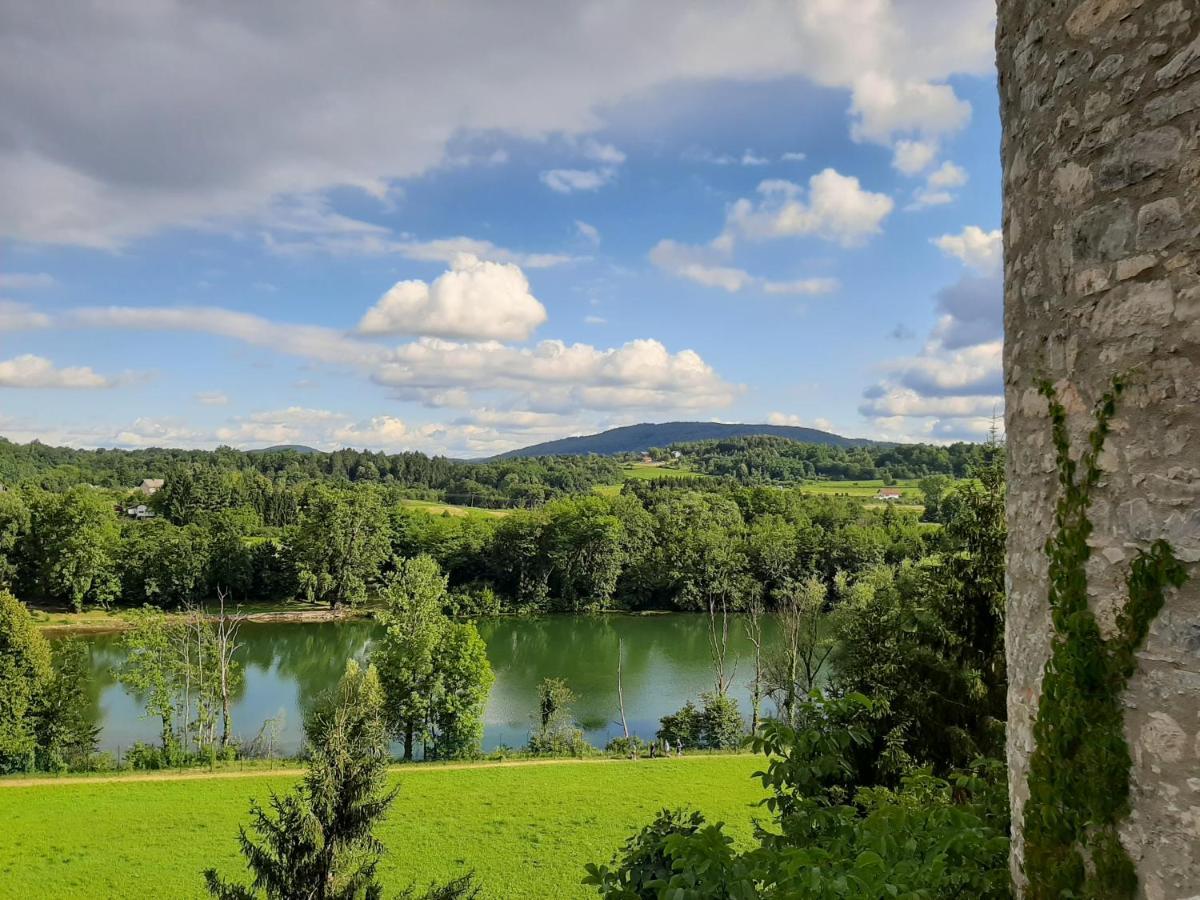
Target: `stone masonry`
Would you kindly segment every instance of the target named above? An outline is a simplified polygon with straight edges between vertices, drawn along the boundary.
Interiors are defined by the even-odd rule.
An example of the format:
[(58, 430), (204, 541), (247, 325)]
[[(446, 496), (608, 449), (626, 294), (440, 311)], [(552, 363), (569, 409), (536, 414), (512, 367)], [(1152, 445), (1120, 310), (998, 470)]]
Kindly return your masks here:
[(1095, 493), (1089, 582), (1094, 612), (1103, 626), (1112, 624), (1134, 551), (1159, 537), (1169, 540), (1192, 580), (1172, 594), (1153, 625), (1126, 697), (1126, 732), (1132, 753), (1132, 811), (1121, 837), (1138, 867), (1141, 896), (1155, 900), (1200, 898), (1200, 332), (1200, 0), (999, 0), (997, 46), (1003, 135), (1006, 425), (1009, 454), (1007, 639), (1010, 789), (1014, 813), (1014, 873), (1020, 885), (1021, 821), (1032, 728), (1050, 637), (1044, 543), (1051, 532), (1057, 487), (1047, 407), (1035, 388), (1040, 377), (1052, 380), (1069, 414), (1077, 448), (1091, 426), (1091, 409), (1118, 372), (1130, 378), (1102, 459), (1104, 478)]

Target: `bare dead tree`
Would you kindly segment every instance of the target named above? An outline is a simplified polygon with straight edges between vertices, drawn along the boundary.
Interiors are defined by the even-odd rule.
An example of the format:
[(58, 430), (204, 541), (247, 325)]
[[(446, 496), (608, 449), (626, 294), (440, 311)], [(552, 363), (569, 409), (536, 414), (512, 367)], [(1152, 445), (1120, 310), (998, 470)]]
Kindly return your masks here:
[(716, 688), (719, 696), (725, 696), (735, 675), (732, 671), (727, 673), (726, 668), (729, 634), (729, 613), (727, 601), (723, 593), (718, 599), (710, 594), (708, 602), (708, 637), (716, 681)]
[(628, 741), (630, 737), (625, 711), (623, 697), (622, 668), (623, 648), (623, 642), (619, 637), (618, 642), (617, 677), (617, 683), (619, 704), (621, 723), (626, 741)]
[(239, 630), (246, 617), (239, 608), (231, 615), (226, 612), (227, 592), (218, 586), (219, 615), (217, 620), (215, 636), (220, 694), (222, 706), (222, 726), (221, 747), (226, 749), (230, 740), (232, 727), (231, 710), (231, 694), (234, 656), (241, 645), (237, 640)]
[(763, 641), (762, 619), (764, 607), (761, 597), (755, 594), (747, 605), (747, 615), (744, 625), (747, 637), (753, 648), (754, 675), (750, 684), (751, 692), (751, 735), (757, 734), (759, 725), (759, 711), (763, 690), (763, 657), (762, 653)]

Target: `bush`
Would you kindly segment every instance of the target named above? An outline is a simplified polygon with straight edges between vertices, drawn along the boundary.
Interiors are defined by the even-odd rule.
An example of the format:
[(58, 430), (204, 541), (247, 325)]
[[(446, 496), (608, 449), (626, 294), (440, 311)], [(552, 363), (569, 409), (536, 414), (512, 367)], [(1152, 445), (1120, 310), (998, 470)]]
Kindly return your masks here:
[(672, 747), (686, 749), (697, 749), (701, 744), (702, 715), (690, 699), (677, 713), (665, 716), (660, 719), (660, 728), (657, 734), (658, 739), (668, 741)]
[(648, 749), (647, 743), (637, 735), (632, 735), (628, 737), (622, 736), (614, 738), (606, 745), (605, 752), (624, 757), (634, 758), (645, 755)]
[[(596, 887), (601, 897), (617, 900), (657, 900), (661, 890), (669, 884), (674, 872), (675, 855), (671, 852), (671, 844), (682, 838), (690, 838), (705, 828), (705, 820), (699, 812), (663, 809), (651, 823), (626, 840), (612, 868), (590, 864), (586, 867), (588, 874), (582, 883)], [(689, 897), (721, 897), (720, 893), (705, 893), (695, 894), (688, 892)]]
[(666, 740), (674, 747), (685, 749), (711, 749), (726, 750), (739, 748), (745, 740), (745, 725), (736, 701), (728, 696), (714, 693), (705, 693), (701, 695), (702, 708), (698, 709), (691, 700), (676, 713), (662, 718), (657, 736), (660, 740)]
[(701, 744), (705, 749), (727, 750), (739, 748), (746, 739), (745, 726), (736, 700), (726, 695), (708, 693), (700, 695), (704, 706), (700, 716), (700, 734)]

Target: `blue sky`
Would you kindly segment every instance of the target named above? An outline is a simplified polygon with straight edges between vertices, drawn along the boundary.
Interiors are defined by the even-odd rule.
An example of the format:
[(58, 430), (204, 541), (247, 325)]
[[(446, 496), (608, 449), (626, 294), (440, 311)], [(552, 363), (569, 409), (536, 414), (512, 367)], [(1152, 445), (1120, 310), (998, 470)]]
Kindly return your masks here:
[(331, 20), (324, 4), (205, 5), (169, 2), (55, 18), (49, 5), (13, 14), (0, 39), (0, 140), (0, 435), (82, 446), (261, 446), (280, 442), (478, 455), (629, 422), (698, 419), (806, 424), (856, 436), (935, 441), (981, 438), (1000, 408), (999, 126), (991, 59), (992, 4), (985, 2), (797, 0), (793, 2), (545, 5), (527, 2), (503, 11), (454, 2), (419, 11), (350, 2)]

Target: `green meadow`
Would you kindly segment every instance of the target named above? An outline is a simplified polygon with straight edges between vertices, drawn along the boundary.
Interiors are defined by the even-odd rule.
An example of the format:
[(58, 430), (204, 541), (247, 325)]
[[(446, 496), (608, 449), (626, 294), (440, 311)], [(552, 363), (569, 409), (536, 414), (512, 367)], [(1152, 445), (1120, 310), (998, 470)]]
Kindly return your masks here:
[[(488, 898), (582, 898), (596, 896), (580, 884), (586, 862), (607, 862), (630, 832), (644, 824), (662, 807), (690, 806), (727, 823), (737, 842), (750, 845), (752, 818), (766, 815), (754, 805), (765, 793), (751, 774), (764, 762), (760, 756), (690, 756), (671, 760), (608, 760), (496, 765), (458, 768), (418, 765), (396, 770), (392, 777), (402, 790), (378, 836), (389, 849), (380, 866), (386, 896), (393, 896), (412, 882), (424, 883), (474, 870)], [(57, 783), (0, 787), (0, 898), (198, 898), (204, 896), (201, 870), (212, 865), (229, 877), (245, 871), (237, 846), (237, 828), (248, 821), (248, 801), (289, 789), (296, 774), (177, 778), (120, 777), (101, 782), (66, 778)]]

